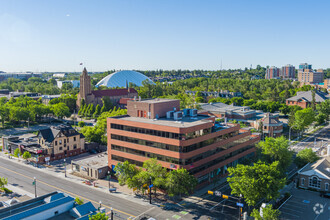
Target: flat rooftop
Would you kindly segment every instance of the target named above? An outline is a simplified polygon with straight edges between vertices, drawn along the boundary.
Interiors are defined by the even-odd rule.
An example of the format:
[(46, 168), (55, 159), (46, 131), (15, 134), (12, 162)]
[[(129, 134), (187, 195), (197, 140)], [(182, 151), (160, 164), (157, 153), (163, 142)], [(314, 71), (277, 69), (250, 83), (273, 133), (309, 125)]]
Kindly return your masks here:
[(140, 100), (133, 101), (135, 100), (130, 100), (134, 102), (147, 103), (151, 103), (149, 104), (154, 103), (160, 103), (172, 101), (178, 101), (178, 99), (165, 99), (159, 98), (156, 98), (152, 99), (146, 99), (139, 101)]
[(203, 111), (218, 112), (220, 112), (233, 111), (233, 112), (242, 114), (242, 113), (246, 114), (247, 113), (251, 113), (256, 112), (255, 110), (251, 109), (249, 108), (251, 107), (239, 106), (229, 105), (219, 102), (217, 103), (208, 103), (202, 104), (200, 105)]
[(108, 166), (108, 156), (104, 153), (96, 155), (95, 155), (91, 157), (85, 157), (85, 158), (72, 161), (72, 164), (77, 164), (83, 166), (89, 167), (93, 169), (97, 169), (102, 168), (106, 166)]
[(180, 127), (182, 128), (195, 126), (204, 124), (212, 122), (211, 117), (206, 115), (198, 115), (195, 117), (184, 117), (180, 120), (174, 120), (173, 118), (169, 119), (165, 118), (154, 119), (150, 119), (139, 117), (131, 117), (127, 115), (124, 117), (119, 118), (123, 120), (135, 122), (151, 124), (173, 127)]

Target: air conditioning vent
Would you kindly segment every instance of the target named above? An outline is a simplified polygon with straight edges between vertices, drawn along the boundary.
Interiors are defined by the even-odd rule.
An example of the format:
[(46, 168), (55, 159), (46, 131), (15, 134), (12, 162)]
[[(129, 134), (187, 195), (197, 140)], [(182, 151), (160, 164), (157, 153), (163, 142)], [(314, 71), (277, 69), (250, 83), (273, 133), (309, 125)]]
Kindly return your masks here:
[(183, 112), (179, 111), (177, 112), (175, 112), (174, 115), (174, 120), (182, 120), (183, 114)]

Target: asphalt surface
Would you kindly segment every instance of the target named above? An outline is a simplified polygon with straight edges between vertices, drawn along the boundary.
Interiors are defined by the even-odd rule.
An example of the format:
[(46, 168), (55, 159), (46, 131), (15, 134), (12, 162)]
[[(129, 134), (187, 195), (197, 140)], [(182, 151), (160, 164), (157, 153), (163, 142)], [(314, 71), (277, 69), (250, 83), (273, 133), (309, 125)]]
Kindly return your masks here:
[(330, 124), (321, 129), (311, 136), (303, 140), (296, 144), (291, 146), (290, 149), (296, 152), (298, 152), (306, 148), (311, 148), (316, 151), (319, 152), (323, 149), (325, 149), (329, 143), (330, 139)]
[(158, 220), (173, 220), (178, 219), (182, 220), (195, 219), (205, 220), (210, 219), (237, 219), (238, 211), (233, 215), (227, 212), (228, 207), (231, 207), (230, 201), (225, 204), (225, 207), (219, 210), (221, 206), (210, 209), (218, 202), (212, 202), (215, 204), (208, 204), (204, 205), (192, 203), (180, 204), (171, 203), (155, 204), (150, 205), (147, 200), (139, 199), (132, 200), (112, 195), (87, 186), (77, 183), (40, 171), (37, 169), (32, 169), (19, 163), (0, 157), (0, 176), (8, 178), (8, 184), (18, 187), (34, 195), (35, 189), (33, 184), (32, 186), (33, 178), (36, 177), (37, 181), (37, 195), (40, 196), (55, 191), (62, 191), (74, 197), (78, 197), (85, 201), (91, 201), (95, 207), (99, 207), (99, 201), (103, 202), (101, 207), (105, 207), (108, 215), (111, 207), (112, 207), (115, 214), (113, 219), (140, 219), (143, 217), (152, 217)]
[(93, 202), (94, 206), (98, 208), (100, 200), (102, 202), (102, 206), (107, 208), (109, 210), (112, 206), (119, 218), (126, 219), (130, 217), (133, 218), (153, 207), (146, 203), (145, 205), (132, 202), (128, 200), (121, 198), (92, 189), (87, 186), (82, 185), (60, 178), (56, 178), (55, 176), (42, 172), (38, 172), (38, 170), (30, 169), (29, 168), (13, 162), (0, 158), (0, 176), (8, 178), (8, 183), (21, 188), (29, 192), (34, 194), (35, 189), (32, 183), (35, 176), (37, 179), (37, 195), (43, 195), (55, 191), (61, 191), (69, 194), (75, 197), (80, 197), (85, 201), (89, 201)]

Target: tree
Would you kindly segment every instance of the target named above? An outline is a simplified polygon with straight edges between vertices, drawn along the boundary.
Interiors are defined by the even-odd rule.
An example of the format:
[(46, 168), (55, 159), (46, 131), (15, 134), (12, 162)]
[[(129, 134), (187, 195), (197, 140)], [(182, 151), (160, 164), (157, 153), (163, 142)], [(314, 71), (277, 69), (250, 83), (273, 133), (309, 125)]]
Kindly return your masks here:
[(317, 105), (317, 109), (320, 114), (322, 113), (322, 114), (326, 115), (326, 120), (329, 120), (330, 110), (330, 99), (327, 99), (327, 100)]
[(264, 142), (259, 142), (257, 147), (261, 150), (262, 154), (262, 159), (267, 163), (272, 163), (278, 160), (280, 169), (283, 173), (289, 167), (292, 162), (292, 158), (293, 152), (289, 150), (289, 143), (287, 139), (283, 136), (275, 138), (271, 137), (266, 137)]
[(102, 96), (102, 102), (104, 109), (104, 111), (108, 111), (112, 109), (114, 107), (109, 97), (108, 96), (104, 96), (103, 98)]
[(294, 162), (298, 167), (302, 167), (308, 163), (312, 163), (318, 160), (319, 158), (315, 152), (310, 148), (307, 148), (299, 152), (298, 153), (296, 157)]
[(148, 174), (150, 180), (150, 177), (155, 187), (155, 192), (156, 190), (156, 188), (163, 188), (165, 184), (166, 172), (167, 174), (165, 167), (164, 169), (160, 163), (158, 163), (157, 159), (153, 158), (152, 158), (145, 161), (144, 160), (143, 167)]
[(98, 118), (96, 117), (100, 116), (101, 112), (101, 108), (99, 104), (97, 104), (95, 110), (94, 115), (93, 113), (93, 118)]
[(294, 127), (298, 129), (296, 130), (303, 131), (310, 125), (310, 124), (314, 122), (315, 118), (315, 112), (310, 108), (305, 108), (305, 109), (297, 111), (295, 114), (295, 116)]
[(188, 195), (194, 190), (198, 183), (197, 179), (192, 175), (190, 175), (188, 171), (185, 169), (181, 168), (181, 169), (169, 171), (165, 182), (166, 190), (169, 196), (184, 195)]
[(75, 200), (76, 204), (79, 205), (83, 205), (84, 204), (84, 200), (78, 197), (76, 197)]
[(56, 116), (60, 118), (67, 117), (69, 117), (71, 114), (69, 109), (67, 105), (63, 103), (59, 103), (57, 104), (52, 105), (52, 109), (55, 115)]
[(26, 151), (25, 151), (22, 156), (23, 158), (23, 159), (27, 160), (27, 159), (31, 158), (31, 156), (30, 152)]
[(104, 213), (98, 213), (94, 215), (90, 215), (89, 217), (89, 220), (107, 220), (110, 218)]
[(8, 183), (8, 179), (4, 177), (0, 177), (0, 189), (2, 189), (3, 190), (5, 185), (9, 184)]
[(118, 181), (120, 185), (125, 185), (129, 179), (132, 179), (135, 175), (139, 173), (139, 171), (134, 164), (131, 164), (127, 161), (123, 162), (125, 163), (119, 163), (115, 166), (114, 171), (117, 173), (115, 174), (118, 179)]
[(78, 121), (78, 126), (80, 127), (84, 127), (85, 126), (85, 122), (84, 121), (80, 121), (79, 123)]
[(313, 88), (312, 92), (312, 96), (311, 107), (314, 112), (316, 109), (316, 104), (315, 95), (315, 91)]
[(19, 156), (20, 154), (21, 156), (21, 152), (19, 148), (16, 148), (14, 151), (14, 156), (18, 158)]
[(319, 113), (316, 117), (316, 121), (318, 125), (320, 125), (324, 123), (328, 118), (328, 116), (322, 113)]
[(228, 180), (230, 186), (232, 190), (232, 194), (239, 196), (241, 193), (248, 205), (253, 206), (264, 197), (268, 201), (269, 201), (278, 197), (279, 195), (279, 190), (283, 188), (285, 184), (285, 178), (281, 178), (281, 174), (278, 168), (279, 161), (277, 161), (269, 165), (260, 162), (256, 163), (252, 166), (239, 164), (235, 167), (228, 168), (229, 175)]
[(251, 216), (255, 218), (257, 220), (275, 220), (279, 219), (279, 217), (281, 213), (278, 209), (273, 209), (271, 203), (264, 208), (262, 209), (263, 217), (260, 216), (260, 213), (258, 209), (253, 209)]

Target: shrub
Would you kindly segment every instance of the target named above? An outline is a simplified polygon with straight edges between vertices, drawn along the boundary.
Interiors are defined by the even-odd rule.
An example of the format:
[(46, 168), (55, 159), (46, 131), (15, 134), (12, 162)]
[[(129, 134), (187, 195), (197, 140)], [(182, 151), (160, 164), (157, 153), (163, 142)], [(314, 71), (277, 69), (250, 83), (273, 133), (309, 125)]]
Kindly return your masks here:
[(78, 121), (78, 126), (80, 127), (84, 127), (85, 126), (85, 122), (84, 121), (80, 121), (79, 123)]

